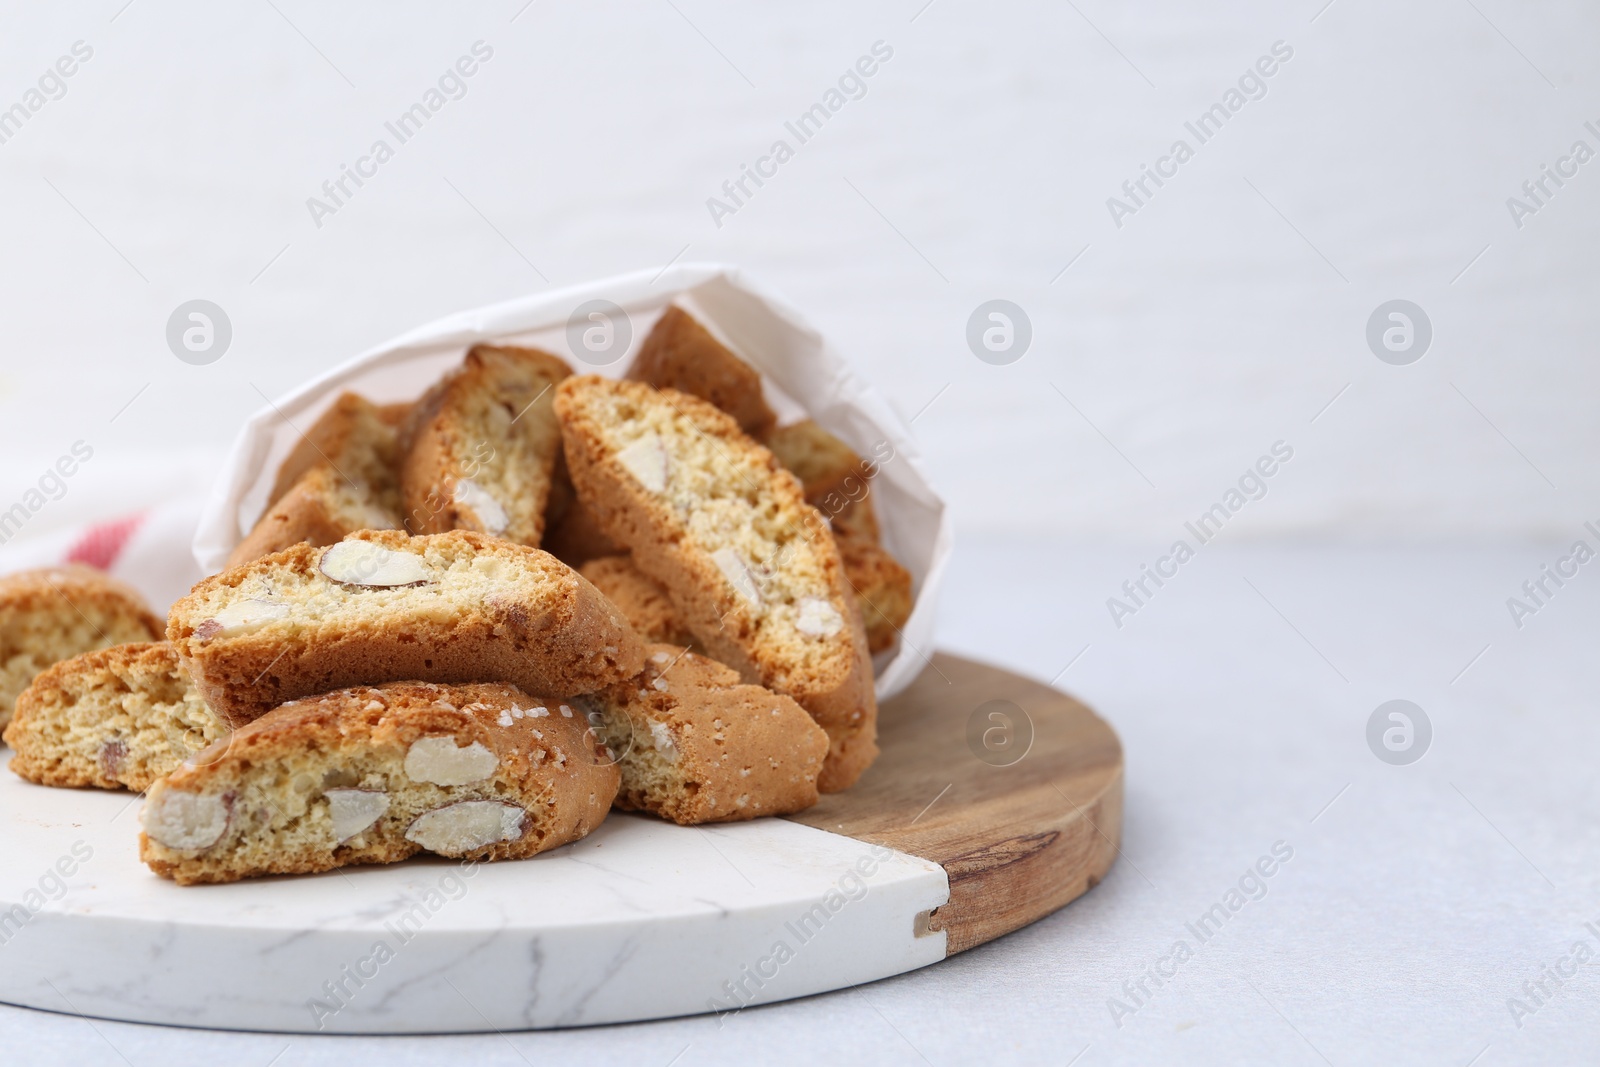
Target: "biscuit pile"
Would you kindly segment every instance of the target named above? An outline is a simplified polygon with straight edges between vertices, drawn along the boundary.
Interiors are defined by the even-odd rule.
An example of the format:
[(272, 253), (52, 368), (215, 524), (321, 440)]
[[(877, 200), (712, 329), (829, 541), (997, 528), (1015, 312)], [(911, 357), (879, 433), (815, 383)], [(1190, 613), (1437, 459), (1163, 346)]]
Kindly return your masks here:
[(688, 825), (796, 812), (853, 783), (877, 755), (871, 654), (892, 647), (911, 610), (911, 576), (883, 547), (869, 489), (876, 468), (812, 421), (779, 427), (756, 372), (691, 316), (674, 306), (660, 318), (622, 382), (574, 374), (560, 358), (533, 349), (482, 344), (413, 404), (379, 406), (348, 392), (333, 404), (283, 463), (264, 514), (222, 570), (173, 605), (164, 631), (132, 590), (81, 567), (0, 578), (0, 706), (13, 772), (41, 785), (147, 790), (140, 855), (153, 870), (184, 885), (397, 861), (421, 851), (476, 860), (520, 859), (583, 838), (616, 806)]

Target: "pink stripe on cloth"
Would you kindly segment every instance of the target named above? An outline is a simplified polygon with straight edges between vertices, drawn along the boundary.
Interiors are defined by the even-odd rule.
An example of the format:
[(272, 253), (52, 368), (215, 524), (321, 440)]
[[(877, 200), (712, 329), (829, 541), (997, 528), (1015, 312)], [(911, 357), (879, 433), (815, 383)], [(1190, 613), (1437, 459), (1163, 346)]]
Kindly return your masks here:
[(71, 546), (65, 556), (65, 562), (74, 562), (86, 564), (102, 570), (109, 570), (123, 551), (132, 535), (147, 517), (148, 512), (139, 512), (132, 515), (91, 525)]

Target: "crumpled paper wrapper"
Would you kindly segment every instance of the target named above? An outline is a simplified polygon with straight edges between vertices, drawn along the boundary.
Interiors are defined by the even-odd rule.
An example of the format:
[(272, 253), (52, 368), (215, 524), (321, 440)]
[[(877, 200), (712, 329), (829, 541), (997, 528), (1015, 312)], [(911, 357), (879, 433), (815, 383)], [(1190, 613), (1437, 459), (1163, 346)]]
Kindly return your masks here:
[[(194, 556), (205, 574), (216, 572), (263, 511), (279, 465), (324, 409), (341, 393), (351, 389), (380, 404), (414, 399), (461, 359), (468, 346), (487, 340), (539, 347), (568, 359), (576, 372), (621, 376), (661, 312), (674, 302), (687, 309), (762, 374), (769, 401), (785, 424), (809, 415), (866, 457), (884, 453), (883, 441), (893, 450), (872, 483), (886, 546), (913, 574), (915, 605), (898, 644), (875, 661), (878, 697), (885, 700), (907, 686), (932, 656), (937, 592), (953, 547), (948, 509), (929, 483), (909, 428), (878, 393), (855, 376), (835, 349), (792, 308), (755, 287), (733, 266), (685, 263), (657, 273), (644, 271), (543, 293), (448, 316), (384, 343), (327, 372), (252, 416), (241, 431), (204, 510), (194, 540)], [(610, 322), (612, 346), (597, 353), (585, 346), (582, 331), (606, 324), (580, 316), (571, 330), (568, 323), (583, 304), (607, 300), (626, 313)]]

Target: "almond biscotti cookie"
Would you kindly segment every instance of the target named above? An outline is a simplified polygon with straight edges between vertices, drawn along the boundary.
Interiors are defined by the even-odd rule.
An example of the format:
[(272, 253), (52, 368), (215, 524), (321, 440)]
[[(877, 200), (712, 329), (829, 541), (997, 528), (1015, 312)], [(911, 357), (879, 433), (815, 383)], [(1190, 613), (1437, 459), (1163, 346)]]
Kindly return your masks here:
[(479, 344), (469, 350), (462, 365), (431, 389), (418, 403), (406, 432), (408, 446), (400, 473), (407, 527), (414, 533), (437, 533), (455, 529), (475, 530), (537, 548), (544, 532), (545, 513), (560, 446), (560, 436), (551, 407), (553, 386), (571, 373), (569, 367), (557, 357), (535, 349)]
[(913, 607), (911, 575), (878, 543), (863, 538), (836, 537), (848, 580), (855, 594), (857, 606), (862, 615), (870, 651), (875, 654), (892, 647), (909, 618)]
[(836, 538), (852, 538), (877, 543), (881, 542), (881, 531), (871, 496), (867, 495), (854, 500), (847, 501), (836, 511), (828, 511), (819, 506), (828, 520)]
[(827, 517), (836, 535), (862, 537), (874, 541), (880, 540), (878, 523), (870, 495), (870, 483), (876, 472), (874, 465), (863, 459), (840, 439), (810, 419), (772, 430), (763, 440), (780, 462), (801, 480), (807, 500)]
[(663, 586), (638, 569), (627, 554), (592, 560), (579, 568), (579, 572), (616, 605), (638, 634), (647, 641), (687, 647), (697, 646), (697, 642), (684, 625)]
[(269, 508), (251, 531), (229, 555), (227, 567), (238, 566), (303, 541), (314, 547), (330, 545), (361, 529), (399, 529), (400, 517), (396, 509), (380, 502), (379, 497), (367, 485), (350, 482), (330, 468), (320, 467), (309, 471)]
[(838, 437), (811, 420), (804, 420), (772, 430), (763, 440), (782, 464), (801, 480), (808, 500), (815, 504), (831, 492), (853, 497), (864, 496), (875, 470)]
[(236, 566), (303, 541), (315, 546), (329, 545), (360, 529), (398, 529), (402, 526), (398, 477), (399, 425), (411, 405), (379, 406), (352, 392), (344, 392), (315, 423), (281, 466), (266, 511), (229, 556), (227, 566)]
[(16, 751), (9, 768), (24, 779), (48, 786), (143, 790), (228, 731), (203, 703), (169, 642), (116, 645), (59, 662), (39, 675), (17, 700), (15, 717), (5, 731), (5, 742)]
[(0, 729), (10, 722), (17, 698), (37, 674), (53, 664), (87, 651), (122, 643), (160, 639), (163, 626), (138, 591), (96, 569), (78, 564), (29, 570), (0, 577)]
[(827, 517), (842, 554), (848, 580), (855, 591), (865, 623), (869, 648), (875, 654), (891, 647), (912, 611), (911, 575), (880, 543), (879, 528), (870, 493), (870, 481), (877, 471), (840, 439), (808, 419), (773, 431), (765, 440), (779, 460), (802, 480), (807, 500)]
[[(552, 506), (548, 508), (545, 534), (539, 546), (575, 568), (594, 559), (627, 554), (627, 549), (607, 536), (597, 523), (592, 513), (576, 495), (563, 461), (559, 466), (557, 478), (552, 494)], [(559, 509), (554, 505), (558, 492), (561, 498)]]
[(706, 402), (676, 391), (589, 376), (569, 379), (558, 388), (556, 406), (574, 486), (608, 535), (628, 546), (639, 569), (663, 585), (684, 623), (712, 657), (736, 668), (746, 678), (793, 697), (830, 735), (830, 755), (819, 781), (824, 792), (847, 788), (875, 758), (876, 707), (866, 640), (836, 545), (823, 519), (803, 498), (801, 485), (767, 450), (745, 435), (733, 418)]
[(617, 761), (622, 781), (615, 805), (626, 810), (643, 810), (682, 825), (743, 820), (804, 810), (818, 801), (817, 780), (829, 747), (828, 735), (791, 699), (758, 686), (742, 684), (737, 671), (677, 646), (653, 645), (641, 676), (574, 701), (591, 712), (601, 739)]
[(436, 682), (504, 681), (534, 692), (584, 693), (634, 675), (643, 663), (642, 643), (616, 608), (585, 579), (545, 552), (468, 531), (413, 537), (397, 531), (364, 531), (325, 549), (301, 544), (201, 581), (170, 610), (168, 636), (205, 702), (235, 729), (289, 700), (345, 686), (405, 680)]
[(157, 873), (183, 884), (228, 882), (259, 875), (319, 872), (343, 866), (397, 862), (422, 851), (480, 861), (524, 858), (580, 839), (602, 822), (618, 789), (619, 773), (582, 716), (566, 705), (500, 684), (438, 685), (407, 682), (346, 689), (281, 706), (215, 745), (152, 786), (142, 813), (141, 858)]
[(646, 338), (625, 377), (661, 388), (671, 388), (700, 398), (731, 414), (747, 434), (760, 438), (775, 425), (776, 416), (764, 399), (760, 374), (718, 340), (691, 315), (674, 305), (667, 308)]
[(282, 498), (310, 469), (332, 467), (344, 480), (369, 487), (379, 502), (395, 513), (399, 508), (397, 469), (401, 453), (399, 431), (412, 406), (408, 404), (376, 405), (354, 392), (346, 391), (317, 419), (280, 466), (268, 505)]

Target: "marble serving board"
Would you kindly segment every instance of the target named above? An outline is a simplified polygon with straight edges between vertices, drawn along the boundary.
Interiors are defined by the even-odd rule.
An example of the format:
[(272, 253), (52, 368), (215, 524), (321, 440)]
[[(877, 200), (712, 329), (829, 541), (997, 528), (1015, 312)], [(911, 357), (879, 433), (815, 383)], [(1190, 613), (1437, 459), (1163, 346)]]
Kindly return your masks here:
[(336, 1033), (460, 1032), (576, 1026), (729, 1010), (851, 986), (925, 966), (1048, 914), (1099, 881), (1113, 861), (1121, 832), (1122, 753), (1114, 733), (1082, 705), (1037, 683), (956, 657), (937, 655), (912, 687), (882, 707), (882, 757), (856, 787), (797, 817), (691, 829), (618, 812), (586, 839), (527, 861), (475, 865), (437, 859), (219, 886), (179, 887), (152, 874), (137, 860), (137, 796), (90, 790), (50, 790), (0, 774), (0, 1002), (92, 1016), (213, 1028)]

